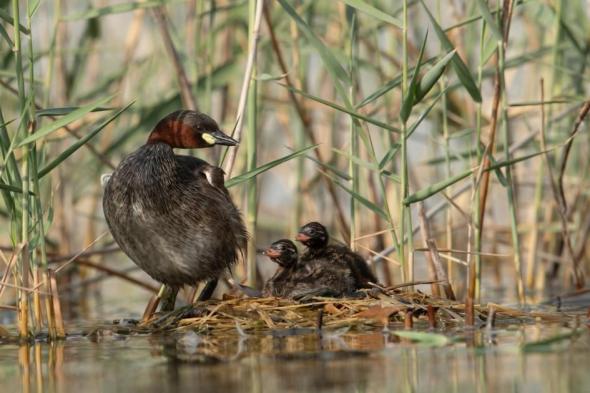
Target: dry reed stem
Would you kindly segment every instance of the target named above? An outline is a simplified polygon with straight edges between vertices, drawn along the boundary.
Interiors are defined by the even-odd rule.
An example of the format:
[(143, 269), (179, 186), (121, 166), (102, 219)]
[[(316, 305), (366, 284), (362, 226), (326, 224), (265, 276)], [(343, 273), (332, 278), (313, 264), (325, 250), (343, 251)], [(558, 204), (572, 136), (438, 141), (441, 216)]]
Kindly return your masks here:
[[(437, 255), (438, 253), (439, 257), (443, 258), (448, 261), (452, 262), (466, 266), (469, 266), (470, 262), (469, 257), (468, 260), (462, 260), (456, 257), (454, 257), (451, 255), (440, 254), (437, 249)], [(468, 257), (470, 255), (469, 253)]]
[[(13, 269), (13, 265), (15, 264), (19, 254), (20, 254), (24, 246), (24, 244), (20, 244), (15, 250), (14, 248), (13, 254), (11, 258), (8, 262), (2, 278), (2, 281), (0, 283), (0, 298), (1, 298), (4, 291), (5, 287), (7, 287), (8, 280), (10, 276), (10, 273)], [(4, 261), (6, 262), (3, 254), (2, 253)]]
[(59, 273), (62, 270), (67, 266), (75, 261), (79, 256), (90, 248), (97, 242), (102, 238), (109, 234), (109, 231), (105, 231), (97, 237), (91, 242), (83, 249), (70, 258), (70, 259), (62, 264), (56, 268), (55, 269), (55, 273)]
[(437, 280), (441, 280), (441, 284), (445, 293), (445, 296), (450, 300), (457, 300), (455, 295), (451, 284), (448, 279), (447, 275), (442, 265), (435, 241), (432, 239), (428, 239), (427, 242), (428, 247), (432, 256), (432, 259), (436, 274)]
[(145, 323), (152, 318), (155, 313), (160, 302), (160, 297), (157, 293), (150, 298), (150, 299), (145, 309), (140, 323)]
[[(428, 241), (431, 239), (430, 227), (426, 218), (425, 211), (424, 203), (419, 201), (418, 208), (418, 215), (420, 223), (421, 235), (423, 244), (430, 249)], [(433, 258), (432, 250), (426, 253), (427, 264), (429, 275), (431, 280), (435, 281), (439, 280)], [(438, 284), (431, 284), (431, 292), (433, 296), (440, 297), (440, 292)]]
[[(489, 155), (493, 154), (496, 136), (498, 118), (500, 103), (502, 95), (502, 77), (503, 69), (500, 69), (500, 59), (505, 51), (508, 39), (510, 28), (510, 22), (512, 14), (512, 0), (504, 0), (502, 7), (502, 19), (501, 23), (502, 39), (496, 50), (495, 63), (495, 68), (494, 91), (492, 106), (489, 141), (486, 146), (480, 168), (482, 175), (482, 182), (480, 186), (479, 221), (479, 242), (481, 243), (483, 232), (487, 198), (488, 198), (490, 173), (487, 169), (491, 166)], [(475, 266), (470, 266), (469, 270), (467, 296), (471, 298), (469, 304), (473, 307), (476, 288), (476, 281)], [(470, 317), (469, 321), (474, 321)]]
[(53, 322), (55, 330), (55, 334), (57, 338), (63, 338), (66, 336), (65, 331), (62, 312), (61, 307), (57, 285), (56, 273), (52, 269), (48, 269), (47, 272), (49, 285), (51, 294), (52, 316), (54, 320)]
[[(41, 306), (41, 291), (38, 290), (33, 292), (33, 313), (34, 321), (35, 333), (40, 332), (43, 326), (43, 322)], [(41, 278), (41, 271), (39, 267), (35, 265), (32, 272), (33, 276), (33, 286), (36, 288), (40, 286)]]
[[(22, 284), (22, 288), (17, 288), (17, 306), (18, 310), (17, 323), (20, 338), (24, 339), (28, 338), (30, 334), (29, 325), (29, 291), (25, 290), (29, 285), (30, 261), (28, 247), (28, 242), (24, 242), (20, 255), (21, 256), (20, 261), (21, 266), (20, 273), (20, 278), (18, 273), (14, 275), (16, 284), (20, 281)], [(19, 271), (18, 267), (14, 271)]]
[[(368, 247), (361, 244), (357, 244), (357, 246), (366, 250), (371, 254), (374, 255), (378, 255), (380, 254), (376, 251), (375, 251)], [(402, 264), (398, 261), (386, 256), (385, 256), (382, 258), (398, 267)]]
[(437, 309), (433, 306), (429, 304), (427, 307), (427, 313), (429, 325), (430, 330), (431, 329), (436, 329), (437, 325), (436, 317)]
[[(242, 133), (247, 101), (248, 93), (255, 64), (257, 50), (259, 38), (262, 13), (264, 6), (264, 0), (257, 0), (256, 3), (254, 23), (251, 40), (249, 43), (249, 49), (244, 77), (242, 83), (236, 116), (236, 123), (231, 135), (235, 139), (240, 141)], [(237, 155), (238, 147), (229, 148), (227, 160), (224, 170), (227, 177), (231, 177)]]
[(46, 317), (47, 321), (47, 325), (49, 337), (53, 338), (57, 338), (55, 327), (55, 318), (53, 310), (51, 289), (49, 275), (46, 271), (42, 271), (42, 280), (43, 286), (48, 295), (43, 298)]
[(156, 293), (159, 291), (159, 287), (152, 285), (134, 277), (101, 264), (93, 262), (89, 260), (83, 259), (75, 259), (76, 264), (92, 268), (106, 273), (111, 276), (119, 278), (130, 283), (154, 293)]

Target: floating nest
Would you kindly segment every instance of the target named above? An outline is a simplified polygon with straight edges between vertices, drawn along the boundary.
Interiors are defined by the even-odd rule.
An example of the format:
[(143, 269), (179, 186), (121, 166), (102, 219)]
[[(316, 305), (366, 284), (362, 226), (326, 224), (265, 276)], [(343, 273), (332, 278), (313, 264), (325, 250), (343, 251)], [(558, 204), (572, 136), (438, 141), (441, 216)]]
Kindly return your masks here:
[[(221, 300), (212, 300), (193, 306), (186, 306), (164, 315), (156, 315), (150, 319), (139, 324), (136, 328), (144, 332), (161, 332), (182, 329), (191, 329), (201, 333), (227, 334), (231, 332), (272, 331), (290, 329), (323, 329), (334, 330), (346, 327), (352, 330), (362, 331), (387, 328), (392, 325), (404, 324), (406, 328), (412, 328), (415, 322), (418, 326), (427, 327), (462, 326), (465, 322), (465, 307), (463, 303), (442, 299), (437, 299), (419, 292), (391, 291), (370, 291), (365, 298), (360, 299), (315, 297), (306, 302), (298, 302), (290, 299), (274, 298), (250, 298), (226, 296)], [(563, 321), (578, 317), (583, 313), (574, 313), (531, 311), (526, 311), (490, 303), (488, 304), (475, 306), (475, 320), (477, 325), (493, 325), (496, 321), (501, 322)]]

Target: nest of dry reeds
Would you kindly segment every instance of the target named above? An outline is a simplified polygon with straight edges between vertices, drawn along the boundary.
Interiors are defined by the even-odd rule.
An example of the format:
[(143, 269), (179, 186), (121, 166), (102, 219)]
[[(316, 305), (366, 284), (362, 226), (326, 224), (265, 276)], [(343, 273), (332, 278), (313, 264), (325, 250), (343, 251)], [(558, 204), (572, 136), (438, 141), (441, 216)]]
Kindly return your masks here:
[[(220, 300), (211, 300), (197, 305), (180, 308), (171, 313), (155, 316), (139, 324), (138, 328), (145, 332), (157, 332), (188, 328), (204, 333), (222, 334), (231, 332), (294, 329), (327, 329), (332, 330), (345, 327), (357, 331), (385, 328), (397, 324), (403, 324), (407, 328), (412, 328), (415, 323), (428, 327), (464, 325), (464, 303), (431, 297), (419, 292), (389, 291), (371, 295), (361, 299), (341, 298), (326, 298), (318, 297), (304, 303), (282, 298), (244, 298), (227, 296)], [(475, 307), (476, 317), (480, 324), (491, 326), (496, 320), (508, 322), (529, 322), (541, 319), (545, 321), (561, 321), (575, 317), (576, 313), (525, 311), (490, 303)]]

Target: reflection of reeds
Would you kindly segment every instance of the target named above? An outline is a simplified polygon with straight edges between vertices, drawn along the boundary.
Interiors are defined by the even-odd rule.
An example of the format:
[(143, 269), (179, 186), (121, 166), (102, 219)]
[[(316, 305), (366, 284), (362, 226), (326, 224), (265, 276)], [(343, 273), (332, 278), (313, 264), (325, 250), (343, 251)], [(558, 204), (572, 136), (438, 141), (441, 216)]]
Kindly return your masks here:
[[(585, 37), (577, 27), (588, 24), (582, 0), (528, 5), (504, 0), (498, 10), (482, 0), (471, 3), (463, 10), (439, 1), (405, 1), (392, 13), (378, 1), (313, 2), (309, 1), (266, 1), (194, 3), (139, 2), (88, 9), (76, 15), (62, 0), (33, 10), (12, 0), (11, 19), (2, 21), (12, 52), (0, 69), (3, 94), (0, 116), (2, 227), (1, 308), (19, 310), (19, 333), (24, 337), (47, 328), (53, 338), (63, 335), (62, 314), (68, 315), (68, 306), (59, 302), (58, 293), (96, 282), (95, 270), (153, 291), (153, 284), (104, 264), (110, 245), (103, 239), (93, 244), (104, 228), (100, 215), (99, 174), (111, 170), (122, 156), (143, 142), (146, 133), (161, 116), (180, 107), (197, 107), (214, 115), (228, 130), (234, 122), (242, 147), (231, 149), (223, 162), (234, 197), (245, 212), (252, 239), (247, 255), (247, 277), (252, 284), (257, 276), (255, 249), (268, 241), (267, 232), (282, 238), (310, 219), (326, 221), (336, 236), (373, 259), (384, 284), (447, 276), (451, 284), (441, 294), (465, 295), (474, 309), (492, 276), (486, 267), (493, 263), (505, 272), (503, 285), (513, 286), (520, 303), (526, 302), (526, 290), (541, 289), (555, 281), (583, 285), (589, 217), (587, 139), (573, 138), (587, 128), (587, 83)], [(107, 25), (122, 12), (134, 12), (123, 47)], [(280, 184), (282, 194), (295, 194), (293, 206), (284, 202), (280, 212), (258, 203)], [(53, 30), (48, 37), (31, 34), (36, 21), (46, 17), (53, 11)], [(50, 273), (52, 261), (71, 259), (67, 269)], [(427, 253), (414, 249), (417, 243), (427, 246), (435, 261), (427, 266)], [(270, 184), (257, 178), (271, 168), (277, 174)], [(541, 76), (548, 80), (546, 99), (537, 90)], [(140, 29), (151, 17), (159, 29)], [(431, 146), (429, 155), (421, 156), (426, 139)], [(94, 245), (92, 252), (76, 255), (88, 245)], [(131, 108), (124, 106), (134, 98), (139, 101)], [(76, 266), (91, 272), (78, 275)], [(61, 283), (66, 274), (75, 280)], [(420, 215), (416, 203), (425, 204)], [(218, 153), (204, 152), (209, 159)], [(436, 248), (444, 244), (448, 252)]]

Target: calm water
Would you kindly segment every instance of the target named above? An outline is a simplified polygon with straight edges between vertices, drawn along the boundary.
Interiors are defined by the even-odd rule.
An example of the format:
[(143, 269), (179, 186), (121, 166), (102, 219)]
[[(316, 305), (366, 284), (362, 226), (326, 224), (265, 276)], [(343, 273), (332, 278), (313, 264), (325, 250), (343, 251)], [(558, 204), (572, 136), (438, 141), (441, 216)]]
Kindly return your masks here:
[[(200, 336), (190, 330), (165, 336), (145, 336), (114, 332), (110, 327), (95, 334), (74, 336), (65, 341), (53, 344), (39, 343), (30, 346), (0, 345), (0, 392), (107, 392), (132, 391), (141, 393), (186, 391), (213, 392), (540, 392), (590, 392), (590, 330), (582, 317), (578, 327), (561, 324), (509, 325), (493, 331), (438, 331), (454, 339), (452, 343), (441, 347), (431, 347), (402, 340), (390, 333), (380, 331), (357, 333), (343, 331), (327, 332), (321, 337), (309, 331), (241, 336), (237, 333), (223, 337)], [(573, 336), (526, 352), (521, 345), (570, 332), (574, 329), (578, 332)], [(77, 331), (89, 331), (87, 327)]]

